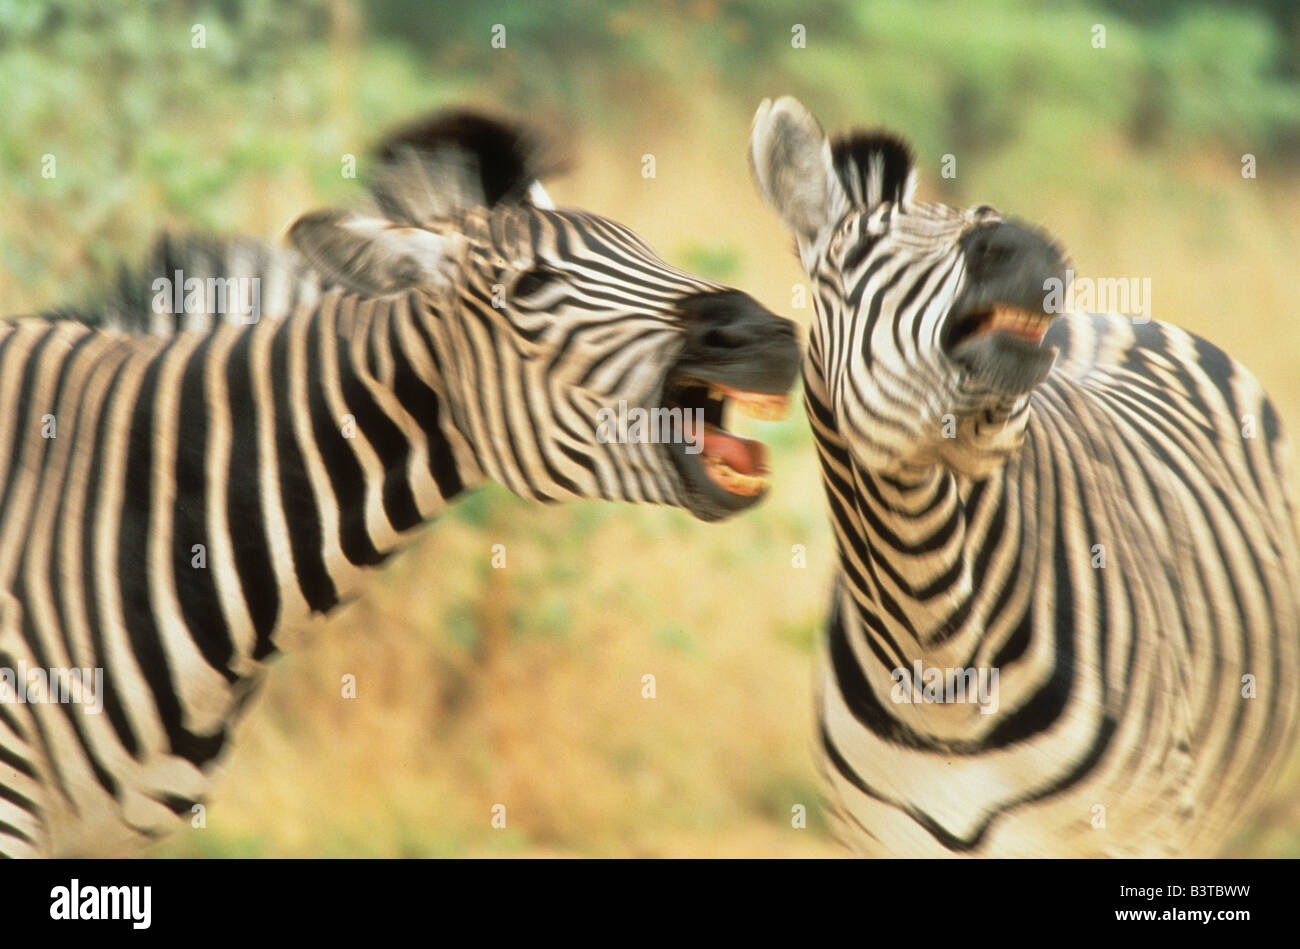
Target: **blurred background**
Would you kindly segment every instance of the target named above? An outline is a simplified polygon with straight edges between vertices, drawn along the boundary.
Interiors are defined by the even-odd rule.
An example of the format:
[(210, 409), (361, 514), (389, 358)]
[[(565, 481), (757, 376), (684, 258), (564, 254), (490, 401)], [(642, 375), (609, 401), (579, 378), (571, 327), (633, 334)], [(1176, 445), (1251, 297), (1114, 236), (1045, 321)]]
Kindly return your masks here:
[[(795, 305), (802, 274), (777, 219), (756, 197), (745, 158), (748, 124), (761, 97), (796, 93), (829, 128), (885, 124), (910, 137), (918, 153), (922, 198), (994, 206), (1044, 225), (1066, 246), (1079, 275), (1150, 277), (1152, 315), (1209, 337), (1255, 370), (1293, 432), (1300, 431), (1296, 274), (1300, 213), (1300, 13), (1293, 0), (1234, 0), (1215, 3), (1000, 0), (834, 1), (792, 7), (774, 0), (428, 3), (411, 0), (231, 0), (201, 4), (0, 0), (0, 304), (11, 315), (87, 298), (166, 226), (276, 236), (303, 210), (356, 200), (362, 183), (342, 177), (343, 155), (355, 155), (364, 180), (368, 148), (388, 127), (432, 108), (462, 102), (531, 116), (570, 143), (575, 170), (548, 185), (557, 203), (590, 209), (629, 224), (674, 264), (736, 285), (804, 325), (810, 312)], [(588, 503), (542, 509), (490, 488), (465, 499), (380, 574), (372, 596), (290, 637), (230, 756), (202, 830), (187, 829), (153, 850), (156, 855), (348, 855), (833, 856), (812, 760), (811, 662), (825, 612), (834, 553), (807, 425), (797, 407), (784, 423), (748, 423), (773, 449), (774, 491), (759, 511), (713, 527), (673, 510)], [(1293, 768), (1270, 805), (1224, 852), (1235, 855), (1300, 855), (1300, 774)], [(489, 568), (490, 547), (506, 544), (507, 569)], [(343, 675), (356, 675), (357, 699), (340, 698)], [(491, 807), (507, 805), (507, 828), (491, 828)], [(642, 699), (643, 675), (656, 676), (656, 698)], [(807, 827), (791, 827), (794, 806), (807, 808)], [(954, 156), (956, 177), (940, 177), (943, 155)], [(655, 178), (643, 178), (643, 155), (655, 155)], [(792, 567), (794, 544), (806, 549), (806, 568)], [(1242, 177), (1244, 155), (1254, 156), (1255, 178)]]

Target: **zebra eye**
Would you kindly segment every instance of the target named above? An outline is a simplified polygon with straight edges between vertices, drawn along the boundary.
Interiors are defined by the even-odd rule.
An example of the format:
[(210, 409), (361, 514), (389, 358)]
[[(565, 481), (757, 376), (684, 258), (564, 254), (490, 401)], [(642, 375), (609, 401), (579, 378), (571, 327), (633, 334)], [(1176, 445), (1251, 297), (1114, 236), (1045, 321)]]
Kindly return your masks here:
[(560, 279), (561, 275), (556, 271), (540, 267), (524, 272), (516, 279), (513, 290), (516, 297), (528, 297), (540, 291)]

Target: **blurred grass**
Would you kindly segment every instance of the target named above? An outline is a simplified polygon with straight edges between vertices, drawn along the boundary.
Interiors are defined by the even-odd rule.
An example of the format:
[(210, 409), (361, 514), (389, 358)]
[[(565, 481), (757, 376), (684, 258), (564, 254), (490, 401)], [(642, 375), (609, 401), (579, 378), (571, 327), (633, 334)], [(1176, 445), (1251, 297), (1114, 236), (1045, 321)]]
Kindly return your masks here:
[[(577, 171), (549, 185), (555, 199), (624, 221), (678, 266), (735, 284), (805, 325), (810, 305), (795, 306), (803, 277), (785, 234), (751, 187), (745, 154), (749, 119), (760, 97), (796, 92), (831, 126), (889, 124), (913, 138), (924, 197), (990, 205), (1045, 225), (1065, 245), (1079, 274), (1150, 277), (1154, 315), (1207, 336), (1251, 367), (1273, 395), (1290, 432), (1300, 431), (1295, 254), (1300, 235), (1295, 43), (1274, 28), (1266, 5), (1180, 7), (1133, 22), (1103, 3), (830, 3), (802, 15), (808, 48), (792, 48), (790, 15), (776, 2), (577, 2), (546, 13), (519, 3), (429, 11), (402, 1), (359, 7), (342, 0), (120, 6), (103, 0), (33, 6), (0, 0), (0, 170), (6, 219), (0, 229), (0, 299), (10, 314), (70, 300), (103, 283), (165, 224), (275, 236), (302, 210), (355, 198), (361, 186), (340, 174), (342, 156), (354, 154), (364, 179), (366, 148), (384, 127), (439, 104), (464, 101), (526, 112), (571, 136)], [(465, 498), (377, 576), (373, 595), (291, 636), (239, 733), (201, 830), (186, 830), (153, 849), (157, 855), (499, 855), (808, 856), (841, 854), (826, 832), (812, 750), (811, 662), (824, 619), (834, 552), (808, 429), (797, 403), (784, 423), (745, 423), (772, 448), (773, 495), (753, 514), (707, 526), (678, 511), (597, 504), (532, 507), (493, 487)], [(1294, 769), (1271, 803), (1227, 853), (1300, 856), (1300, 770)], [(1240, 156), (1258, 156), (1259, 179), (1242, 179)], [(507, 49), (489, 47), (491, 26), (505, 21)], [(1108, 25), (1106, 50), (1090, 47), (1090, 27)], [(193, 24), (208, 25), (206, 50), (190, 46)], [(938, 174), (945, 153), (957, 156), (956, 180)], [(488, 566), (496, 543), (506, 545), (507, 568)], [(791, 827), (791, 807), (808, 808), (808, 828)], [(493, 804), (506, 805), (507, 828), (491, 827)], [(58, 159), (56, 178), (39, 175), (44, 154)], [(793, 544), (805, 545), (807, 568), (791, 567)], [(356, 676), (357, 698), (342, 698), (342, 676)], [(641, 177), (646, 153), (656, 155), (656, 178)], [(644, 675), (655, 675), (656, 698), (642, 698)]]

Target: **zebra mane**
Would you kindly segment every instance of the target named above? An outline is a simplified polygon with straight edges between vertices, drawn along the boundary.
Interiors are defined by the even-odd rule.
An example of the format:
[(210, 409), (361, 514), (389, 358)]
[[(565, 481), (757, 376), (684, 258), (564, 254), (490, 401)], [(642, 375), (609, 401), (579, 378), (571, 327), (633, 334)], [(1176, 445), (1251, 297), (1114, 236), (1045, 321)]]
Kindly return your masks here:
[(403, 126), (386, 136), (377, 148), (370, 186), (371, 194), (384, 217), (400, 224), (419, 225), (469, 207), (492, 207), (504, 203), (540, 202), (538, 181), (564, 170), (568, 163), (538, 132), (523, 125), (466, 109), (440, 111)]
[[(259, 319), (283, 319), (296, 301), (312, 299), (329, 286), (295, 250), (247, 237), (162, 232), (155, 240), (142, 266), (120, 266), (114, 287), (90, 303), (44, 310), (39, 316), (49, 320), (72, 319), (97, 328), (107, 328), (138, 335), (173, 336), (184, 330), (209, 330), (224, 321), (238, 322), (245, 316), (228, 305), (223, 308), (208, 306), (212, 301), (207, 289), (213, 282), (256, 279)], [(187, 283), (196, 278), (203, 291), (196, 295), (187, 292)], [(173, 288), (178, 280), (183, 307), (176, 308)], [(168, 281), (164, 290), (158, 281)]]
[(887, 201), (905, 205), (910, 202), (915, 188), (914, 154), (905, 139), (889, 131), (878, 129), (870, 131), (859, 130), (837, 137), (831, 144), (833, 166), (847, 195), (854, 204), (865, 210)]
[[(369, 190), (379, 215), (395, 224), (418, 226), (468, 208), (526, 203), (550, 206), (539, 179), (561, 172), (569, 165), (541, 134), (523, 125), (464, 108), (436, 112), (398, 128), (383, 138), (375, 150)], [(53, 308), (39, 314), (46, 319), (72, 319), (94, 326), (132, 333), (171, 337), (184, 330), (204, 330), (239, 317), (210, 306), (159, 309), (155, 281), (196, 278), (203, 282), (258, 278), (262, 318), (282, 318), (294, 301), (313, 298), (335, 282), (294, 249), (244, 237), (223, 237), (163, 232), (155, 241), (142, 267), (120, 267), (115, 288), (89, 304)]]

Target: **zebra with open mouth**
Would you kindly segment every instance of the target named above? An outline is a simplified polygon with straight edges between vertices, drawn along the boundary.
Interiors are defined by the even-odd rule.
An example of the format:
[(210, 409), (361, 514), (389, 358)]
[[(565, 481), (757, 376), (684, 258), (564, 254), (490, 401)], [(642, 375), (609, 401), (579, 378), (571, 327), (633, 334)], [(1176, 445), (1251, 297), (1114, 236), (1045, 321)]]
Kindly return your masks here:
[[(30, 318), (0, 325), (0, 667), (103, 669), (99, 715), (81, 703), (0, 703), (0, 855), (112, 854), (170, 831), (207, 794), (214, 764), (282, 629), (361, 592), (373, 569), (465, 490), (492, 479), (525, 499), (549, 502), (583, 498), (675, 505), (711, 521), (743, 511), (761, 499), (767, 473), (760, 446), (723, 429), (727, 402), (778, 412), (799, 368), (794, 326), (738, 291), (670, 267), (628, 228), (592, 213), (554, 209), (538, 181), (551, 167), (534, 135), (472, 112), (449, 112), (416, 123), (384, 139), (372, 170), (373, 213), (331, 210), (304, 215), (290, 228), (291, 251), (242, 240), (164, 239), (143, 274), (125, 279), (118, 299), (73, 318)], [(683, 445), (597, 439), (597, 414), (618, 402), (641, 408), (699, 409), (704, 419), (701, 454), (686, 454)], [(256, 321), (210, 310), (203, 293), (186, 312), (159, 314), (155, 283), (176, 273), (200, 282), (257, 277), (260, 295)]]
[[(960, 209), (917, 201), (911, 148), (892, 133), (860, 131), (829, 139), (801, 103), (786, 97), (760, 106), (751, 135), (751, 158), (760, 189), (794, 235), (817, 305), (804, 365), (805, 397), (839, 549), (839, 568), (818, 682), (821, 760), (846, 840), (869, 854), (1022, 856), (1202, 854), (1213, 852), (1259, 799), (1294, 746), (1300, 702), (1300, 556), (1295, 527), (1290, 452), (1272, 404), (1249, 372), (1208, 342), (1165, 323), (1131, 321), (1116, 314), (1058, 313), (1050, 303), (1067, 274), (1062, 253), (1045, 234), (988, 206)], [(997, 682), (992, 702), (918, 700), (899, 685), (945, 670)]]

